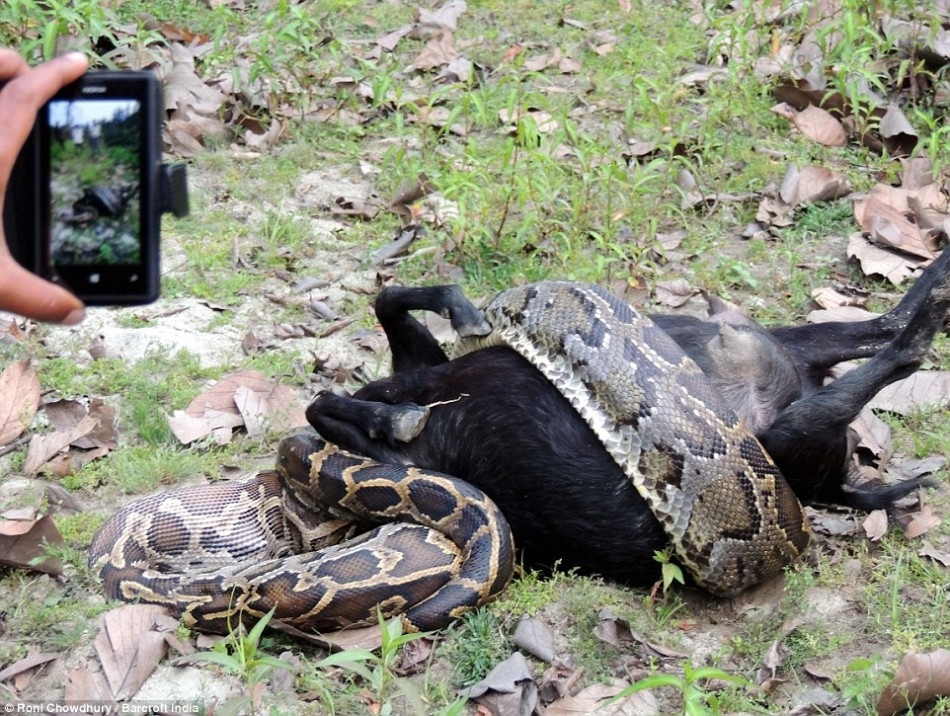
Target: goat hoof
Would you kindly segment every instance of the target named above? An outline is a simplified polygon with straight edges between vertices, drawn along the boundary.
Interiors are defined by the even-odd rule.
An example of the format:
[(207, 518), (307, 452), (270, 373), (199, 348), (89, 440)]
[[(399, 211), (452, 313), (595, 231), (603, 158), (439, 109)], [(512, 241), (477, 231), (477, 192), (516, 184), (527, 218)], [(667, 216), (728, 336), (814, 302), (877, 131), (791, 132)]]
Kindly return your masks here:
[(389, 428), (390, 428), (390, 440), (406, 443), (410, 442), (420, 434), (426, 425), (430, 411), (428, 407), (420, 406), (413, 404), (403, 404), (399, 406), (393, 406)]
[(484, 313), (473, 306), (470, 305), (462, 310), (456, 309), (452, 311), (450, 318), (453, 328), (460, 337), (481, 336), (485, 336), (491, 333), (492, 329), (491, 325), (485, 319)]

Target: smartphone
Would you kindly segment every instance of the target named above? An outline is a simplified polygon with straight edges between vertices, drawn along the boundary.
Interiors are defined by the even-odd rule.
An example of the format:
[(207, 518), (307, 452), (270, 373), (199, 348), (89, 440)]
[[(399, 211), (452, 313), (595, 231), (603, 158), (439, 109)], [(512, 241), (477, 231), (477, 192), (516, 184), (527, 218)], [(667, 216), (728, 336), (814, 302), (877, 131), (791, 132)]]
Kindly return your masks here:
[(163, 111), (159, 84), (154, 74), (144, 71), (92, 71), (59, 92), (41, 111), (31, 138), (18, 160), (4, 216), (8, 239), (14, 254), (26, 267), (47, 278), (62, 283), (89, 305), (132, 305), (152, 302), (160, 292), (160, 221), (163, 204), (161, 193), (164, 176), (161, 161), (161, 124)]

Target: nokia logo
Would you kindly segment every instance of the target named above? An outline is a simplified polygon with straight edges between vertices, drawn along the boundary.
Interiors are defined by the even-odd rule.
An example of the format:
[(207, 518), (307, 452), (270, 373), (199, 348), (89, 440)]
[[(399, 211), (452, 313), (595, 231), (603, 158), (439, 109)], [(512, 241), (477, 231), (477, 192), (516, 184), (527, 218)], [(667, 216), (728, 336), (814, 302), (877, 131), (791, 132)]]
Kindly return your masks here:
[(83, 94), (103, 94), (107, 92), (107, 87), (103, 86), (85, 86), (81, 89)]

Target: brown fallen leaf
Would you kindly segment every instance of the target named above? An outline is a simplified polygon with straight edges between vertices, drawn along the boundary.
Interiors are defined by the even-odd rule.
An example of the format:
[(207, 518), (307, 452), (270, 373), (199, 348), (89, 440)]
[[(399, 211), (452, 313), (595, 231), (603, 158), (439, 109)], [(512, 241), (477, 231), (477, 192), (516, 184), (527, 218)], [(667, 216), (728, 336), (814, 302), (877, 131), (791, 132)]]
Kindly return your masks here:
[(118, 436), (115, 424), (116, 415), (114, 407), (108, 405), (98, 398), (94, 398), (89, 403), (88, 408), (78, 401), (70, 400), (60, 400), (45, 404), (43, 409), (55, 429), (59, 431), (67, 431), (79, 424), (86, 415), (90, 415), (96, 419), (97, 424), (93, 431), (72, 443), (74, 447), (83, 449), (104, 448), (108, 450), (114, 450), (117, 446)]
[(538, 690), (533, 678), (533, 674), (523, 654), (516, 651), (506, 659), (492, 668), (486, 676), (468, 689), (467, 696), (489, 709), (489, 713), (533, 714), (538, 701)]
[(382, 645), (382, 634), (379, 626), (373, 626), (345, 629), (334, 632), (317, 634), (310, 632), (305, 632), (283, 622), (272, 621), (267, 625), (271, 629), (284, 633), (296, 639), (311, 643), (333, 652), (352, 649), (376, 650)]
[(0, 564), (20, 569), (39, 571), (57, 576), (62, 574), (62, 566), (58, 559), (45, 556), (44, 545), (63, 545), (63, 540), (54, 522), (47, 514), (35, 519), (9, 519), (0, 521)]
[(39, 406), (40, 388), (38, 377), (29, 360), (11, 362), (0, 375), (0, 446), (5, 445), (17, 439), (30, 426)]
[(926, 557), (935, 561), (941, 564), (945, 567), (950, 567), (950, 552), (945, 552), (937, 549), (931, 544), (925, 540), (923, 548), (918, 553), (919, 556)]
[[(811, 293), (812, 299), (820, 306), (825, 309), (830, 309), (843, 306), (856, 307), (865, 307), (870, 296), (866, 293), (848, 289), (841, 290), (826, 286), (814, 289)], [(870, 314), (873, 317), (880, 314)], [(863, 314), (869, 314), (866, 310)]]
[(897, 250), (928, 260), (934, 259), (934, 254), (928, 237), (922, 233), (918, 225), (908, 219), (903, 212), (875, 196), (871, 196), (864, 204), (862, 214), (862, 228), (876, 245)]
[(154, 628), (156, 620), (159, 616), (168, 614), (166, 609), (157, 605), (128, 604), (104, 613), (99, 620), (100, 631), (95, 640), (94, 645), (113, 698), (120, 701), (133, 697), (166, 653), (167, 645), (163, 635)]
[(786, 683), (787, 679), (779, 678), (778, 671), (790, 653), (789, 649), (779, 640), (773, 640), (763, 660), (763, 664), (756, 674), (756, 682), (765, 693), (769, 693), (781, 684)]
[(941, 523), (941, 518), (934, 514), (930, 506), (925, 504), (921, 506), (919, 511), (911, 516), (910, 520), (905, 527), (905, 537), (908, 539), (914, 539), (926, 533), (937, 526)]
[(553, 663), (555, 655), (554, 634), (552, 629), (547, 624), (524, 615), (519, 621), (512, 639), (514, 645), (546, 663)]
[(864, 407), (856, 419), (850, 424), (850, 428), (856, 432), (859, 438), (858, 447), (871, 453), (879, 463), (886, 463), (893, 453), (893, 439), (891, 430), (889, 425), (878, 417), (871, 409)]
[(64, 449), (93, 432), (98, 425), (98, 421), (92, 415), (86, 415), (79, 422), (69, 429), (58, 431), (45, 435), (36, 435), (30, 440), (27, 458), (23, 468), (24, 472), (28, 474), (33, 474), (39, 471), (50, 460)]
[(65, 701), (106, 701), (112, 699), (112, 695), (105, 678), (101, 671), (94, 671), (84, 667), (70, 669), (67, 673), (64, 697)]
[(926, 655), (912, 652), (905, 654), (892, 680), (884, 689), (877, 705), (878, 716), (892, 716), (893, 714), (906, 712), (909, 707), (943, 696), (950, 696), (950, 652), (946, 649), (939, 649)]
[(662, 305), (674, 308), (680, 307), (689, 301), (690, 298), (698, 293), (685, 279), (675, 279), (670, 281), (664, 281), (656, 283), (656, 299)]
[(415, 59), (412, 64), (413, 68), (417, 70), (428, 70), (446, 65), (460, 55), (454, 46), (452, 30), (444, 27), (439, 29), (435, 36), (431, 38), (422, 51)]
[[(285, 431), (306, 425), (304, 407), (292, 389), (255, 370), (245, 370), (233, 373), (220, 380), (209, 389), (193, 399), (185, 411), (176, 411), (167, 418), (172, 431), (180, 441), (186, 444), (210, 435), (218, 442), (228, 442), (232, 429), (246, 424), (246, 417), (250, 416), (255, 430), (269, 428), (278, 431)], [(243, 414), (237, 398), (239, 391), (247, 415)]]
[(815, 105), (809, 105), (800, 111), (784, 102), (772, 107), (772, 111), (789, 120), (802, 134), (805, 138), (826, 146), (846, 146), (848, 139), (847, 132), (840, 122), (828, 111)]
[(868, 514), (868, 515), (862, 523), (862, 526), (868, 539), (872, 542), (877, 542), (881, 540), (886, 533), (888, 528), (888, 519), (886, 510), (875, 510)]
[(921, 408), (936, 408), (950, 405), (950, 371), (931, 371), (921, 370), (884, 388), (867, 405), (874, 410), (882, 410), (902, 415), (907, 415)]
[(857, 258), (860, 263), (862, 271), (867, 275), (881, 275), (897, 286), (910, 277), (924, 264), (923, 260), (907, 257), (874, 245), (861, 232), (857, 232), (849, 238), (847, 253), (849, 257)]
[(4, 682), (36, 667), (41, 666), (62, 656), (60, 653), (33, 653), (17, 661), (0, 671), (0, 682)]
[(851, 193), (851, 188), (846, 177), (827, 168), (813, 165), (808, 165), (800, 167), (790, 163), (783, 179), (779, 192), (779, 197), (789, 206), (793, 207), (814, 202), (831, 200), (845, 196)]
[(874, 313), (854, 306), (841, 306), (822, 310), (811, 311), (806, 317), (806, 321), (810, 323), (837, 322), (855, 322), (869, 320), (877, 317), (881, 314)]
[(576, 695), (560, 699), (547, 706), (544, 712), (546, 716), (577, 716), (589, 714), (604, 714), (608, 716), (652, 716), (659, 713), (658, 701), (648, 688), (637, 692), (610, 704), (612, 699), (622, 692), (626, 684), (615, 682), (611, 684), (595, 684), (584, 689)]
[(884, 141), (885, 146), (891, 156), (909, 156), (917, 144), (918, 135), (901, 109), (894, 103), (890, 103), (884, 115), (880, 121), (879, 130)]

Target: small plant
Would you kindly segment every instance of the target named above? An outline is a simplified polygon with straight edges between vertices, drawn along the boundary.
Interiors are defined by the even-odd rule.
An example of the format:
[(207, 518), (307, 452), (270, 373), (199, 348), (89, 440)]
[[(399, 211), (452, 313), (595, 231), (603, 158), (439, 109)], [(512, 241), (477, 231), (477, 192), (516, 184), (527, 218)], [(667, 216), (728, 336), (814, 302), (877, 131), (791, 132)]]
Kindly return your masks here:
[(718, 697), (713, 693), (705, 690), (699, 682), (711, 680), (724, 681), (744, 685), (749, 684), (746, 680), (713, 667), (704, 667), (694, 668), (688, 662), (683, 664), (684, 671), (682, 676), (674, 674), (654, 674), (634, 683), (619, 693), (604, 706), (609, 705), (640, 691), (652, 688), (671, 687), (680, 691), (684, 705), (681, 713), (685, 716), (716, 716), (720, 713)]
[(403, 646), (413, 641), (432, 635), (428, 632), (404, 633), (402, 619), (396, 618), (386, 622), (378, 608), (377, 613), (381, 631), (381, 645), (378, 653), (365, 649), (349, 649), (332, 654), (318, 662), (315, 666), (320, 669), (339, 668), (352, 673), (365, 681), (371, 690), (381, 716), (394, 713), (391, 700), (393, 689), (397, 690), (411, 706), (414, 713), (423, 714), (428, 713), (419, 690), (409, 681), (397, 675), (394, 670)]
[(886, 675), (881, 674), (879, 668), (880, 657), (872, 658), (859, 658), (849, 662), (845, 668), (845, 672), (840, 681), (841, 696), (848, 708), (856, 708), (869, 712), (875, 712), (874, 703), (879, 693), (879, 683)]
[(673, 583), (685, 584), (684, 575), (680, 566), (671, 561), (670, 549), (658, 550), (654, 552), (654, 560), (661, 564), (661, 576), (662, 586), (664, 593), (668, 592)]
[(480, 609), (465, 614), (450, 630), (442, 655), (454, 665), (456, 681), (464, 685), (472, 684), (482, 678), (496, 665), (505, 659), (509, 652), (508, 640), (504, 634), (501, 622), (493, 610), (487, 609)]
[(215, 645), (211, 651), (203, 652), (187, 657), (188, 661), (216, 664), (243, 681), (246, 695), (230, 701), (226, 705), (226, 711), (236, 713), (245, 708), (249, 708), (252, 713), (256, 713), (262, 704), (262, 692), (266, 681), (275, 669), (294, 669), (289, 663), (261, 652), (260, 647), (262, 634), (274, 614), (274, 608), (258, 621), (250, 631), (245, 634), (240, 626), (233, 630), (228, 638)]

